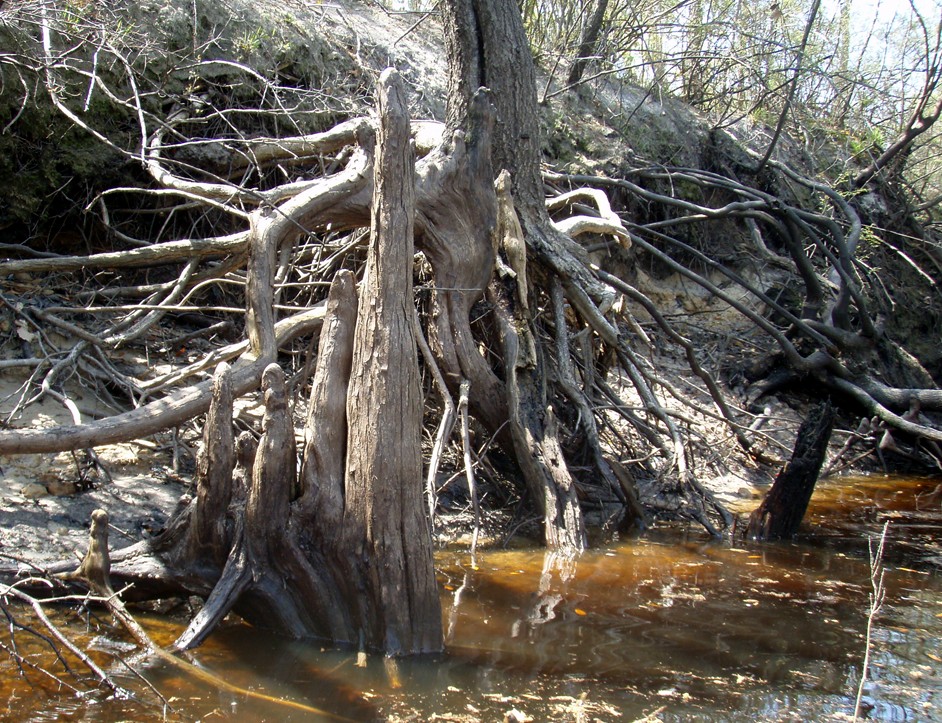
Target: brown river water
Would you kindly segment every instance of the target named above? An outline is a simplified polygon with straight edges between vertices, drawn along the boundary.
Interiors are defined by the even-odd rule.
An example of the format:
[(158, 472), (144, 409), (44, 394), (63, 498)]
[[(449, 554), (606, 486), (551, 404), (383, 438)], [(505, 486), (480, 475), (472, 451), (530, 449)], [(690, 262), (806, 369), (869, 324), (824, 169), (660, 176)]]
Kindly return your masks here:
[[(217, 688), (154, 659), (142, 658), (104, 620), (61, 611), (53, 615), (136, 700), (121, 700), (96, 692), (76, 693), (32, 670), (22, 677), (7, 654), (0, 663), (0, 720), (197, 720), (280, 721), (380, 720), (501, 721), (514, 710), (534, 721), (806, 721), (851, 719), (864, 656), (871, 581), (869, 543), (890, 521), (883, 560), (885, 600), (874, 622), (870, 665), (864, 695), (867, 720), (942, 722), (942, 479), (839, 478), (820, 484), (799, 541), (773, 544), (733, 544), (712, 540), (693, 527), (657, 527), (640, 537), (590, 551), (576, 560), (563, 560), (536, 548), (479, 553), (473, 562), (464, 549), (437, 554), (447, 654), (393, 665), (377, 657), (358, 667), (356, 653), (320, 649), (315, 643), (284, 640), (233, 621), (195, 652), (191, 661), (238, 687), (319, 709), (322, 714)], [(33, 635), (7, 626), (0, 641), (84, 691), (88, 686), (71, 678)], [(172, 615), (140, 617), (146, 628), (161, 644), (172, 642), (186, 621)], [(19, 622), (38, 627), (24, 609), (10, 607)], [(166, 701), (163, 705), (131, 670), (144, 676)], [(69, 661), (78, 676), (86, 676), (81, 667)]]

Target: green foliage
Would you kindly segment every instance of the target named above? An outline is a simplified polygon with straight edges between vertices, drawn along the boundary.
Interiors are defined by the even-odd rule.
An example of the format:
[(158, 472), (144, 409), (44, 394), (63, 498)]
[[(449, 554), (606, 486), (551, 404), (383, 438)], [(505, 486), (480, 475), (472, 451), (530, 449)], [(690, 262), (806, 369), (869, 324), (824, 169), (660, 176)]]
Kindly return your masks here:
[(270, 29), (267, 33), (261, 26), (244, 30), (234, 41), (234, 47), (237, 57), (243, 60), (249, 60), (262, 49), (263, 42), (271, 40), (274, 36), (274, 30)]
[(852, 133), (848, 134), (848, 144), (850, 152), (855, 156), (862, 157), (866, 160), (885, 145), (885, 141), (884, 134), (880, 128), (876, 127), (870, 127), (862, 133)]
[(95, 8), (94, 3), (89, 0), (68, 0), (62, 4), (61, 13), (61, 18), (67, 29), (75, 30), (79, 29), (87, 24), (90, 19), (94, 18), (95, 12)]
[[(858, 257), (863, 260), (866, 261), (872, 258), (879, 247), (883, 242), (878, 234), (878, 230), (872, 225), (868, 225), (863, 226), (858, 246)], [(879, 274), (879, 267), (872, 267), (872, 273)]]
[(588, 139), (578, 132), (578, 128), (561, 112), (552, 112), (543, 117), (544, 128), (541, 134), (545, 141), (544, 153), (563, 166), (571, 167), (577, 162), (579, 155), (587, 150)]

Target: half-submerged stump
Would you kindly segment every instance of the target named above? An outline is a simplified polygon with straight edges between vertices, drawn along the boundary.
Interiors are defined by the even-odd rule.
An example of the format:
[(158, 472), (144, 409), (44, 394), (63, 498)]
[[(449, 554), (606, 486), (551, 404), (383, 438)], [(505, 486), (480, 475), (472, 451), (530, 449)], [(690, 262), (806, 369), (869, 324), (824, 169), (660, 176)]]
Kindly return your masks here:
[(358, 305), (353, 274), (340, 271), (331, 285), (312, 388), (301, 467), (298, 471), (295, 435), (283, 371), (273, 362), (263, 372), (264, 417), (262, 435), (256, 446), (249, 436), (233, 440), (231, 374), (226, 364), (218, 367), (197, 470), (195, 496), (156, 539), (114, 554), (112, 577), (123, 582), (135, 582), (141, 591), (188, 592), (206, 597), (205, 605), (174, 645), (181, 650), (198, 645), (231, 609), (253, 623), (296, 637), (315, 637), (396, 656), (442, 650), (441, 614), (433, 563), (431, 534), (422, 495), (421, 423), (422, 405), (413, 317), (412, 283), (414, 203), (414, 161), (404, 89), (396, 72), (386, 71), (381, 77), (370, 247)]
[(834, 421), (834, 411), (830, 402), (826, 401), (814, 408), (799, 429), (794, 450), (791, 459), (779, 473), (762, 503), (750, 516), (746, 534), (748, 538), (760, 540), (788, 539), (797, 533), (808, 506), (824, 461)]

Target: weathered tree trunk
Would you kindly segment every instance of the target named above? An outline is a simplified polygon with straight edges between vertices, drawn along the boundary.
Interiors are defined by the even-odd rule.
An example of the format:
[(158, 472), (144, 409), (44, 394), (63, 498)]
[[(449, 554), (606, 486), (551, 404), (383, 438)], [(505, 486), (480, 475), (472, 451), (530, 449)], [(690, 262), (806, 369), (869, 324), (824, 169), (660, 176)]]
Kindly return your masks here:
[(592, 14), (582, 33), (575, 58), (572, 63), (567, 80), (567, 85), (575, 85), (580, 81), (587, 65), (597, 51), (598, 43), (607, 10), (608, 0), (596, 0)]
[[(578, 216), (553, 222), (544, 201), (534, 69), (518, 6), (510, 0), (446, 0), (442, 3), (450, 79), (447, 120), (442, 142), (412, 167), (401, 87), (386, 73), (380, 95), (379, 153), (374, 120), (352, 119), (327, 132), (259, 143), (255, 131), (208, 142), (240, 168), (265, 181), (255, 190), (225, 180), (216, 168), (173, 167), (173, 146), (162, 139), (169, 132), (202, 137), (206, 127), (171, 118), (145, 140), (145, 165), (157, 185), (249, 222), (249, 229), (217, 239), (181, 240), (115, 254), (0, 263), (0, 273), (188, 262), (161, 307), (196, 289), (191, 272), (210, 255), (239, 254), (206, 278), (246, 262), (248, 340), (226, 349), (223, 358), (244, 357), (208, 382), (172, 393), (142, 408), (105, 420), (53, 430), (0, 430), (0, 451), (29, 452), (73, 449), (140, 437), (194, 417), (209, 408), (194, 497), (156, 539), (114, 554), (113, 576), (139, 598), (185, 593), (206, 597), (206, 604), (176, 645), (195, 646), (230, 609), (261, 626), (397, 654), (439, 649), (440, 621), (421, 486), (412, 295), (412, 235), (432, 268), (426, 333), (443, 376), (454, 392), (470, 384), (469, 410), (518, 467), (534, 506), (543, 514), (546, 545), (567, 553), (585, 545), (582, 504), (633, 511), (633, 475), (620, 460), (647, 443), (662, 457), (644, 472), (673, 482), (670, 512), (694, 518), (715, 534), (705, 503), (727, 524), (727, 515), (695, 481), (678, 415), (658, 401), (656, 388), (666, 381), (638, 359), (624, 328), (648, 340), (626, 307), (613, 307), (617, 289), (638, 303), (645, 296), (599, 268), (579, 239), (603, 236), (624, 248), (630, 243), (738, 310), (773, 338), (795, 374), (815, 374), (897, 429), (942, 442), (939, 425), (897, 413), (915, 403), (942, 407), (938, 388), (894, 389), (851, 371), (837, 352), (870, 347), (875, 334), (853, 271), (853, 255), (863, 225), (840, 195), (769, 160), (770, 171), (781, 172), (832, 207), (813, 214), (737, 182), (687, 168), (640, 173), (656, 186), (675, 173), (731, 201), (722, 208), (658, 194), (630, 181), (546, 173), (547, 182), (609, 185), (663, 207), (651, 214), (684, 224), (696, 219), (746, 219), (765, 260), (791, 264), (808, 289), (804, 312), (796, 316), (734, 272), (669, 234), (662, 221), (626, 227), (598, 189), (588, 210), (569, 192), (554, 199), (554, 219), (570, 208)], [(364, 228), (372, 217), (373, 233), (359, 307), (351, 273), (334, 276), (320, 340), (299, 471), (296, 466), (292, 405), (277, 358), (286, 335), (309, 333), (322, 317), (304, 312), (277, 322), (274, 279), (297, 272), (308, 302), (320, 303), (319, 284), (291, 262), (304, 261), (313, 242), (296, 245), (299, 233)], [(828, 436), (822, 428), (790, 464), (753, 520), (754, 535), (789, 535), (799, 524), (820, 464), (812, 461)], [(790, 321), (802, 343), (662, 249), (663, 241), (693, 256)], [(685, 341), (648, 300), (646, 309), (672, 343), (680, 344), (744, 449), (750, 446), (744, 419), (733, 414)], [(262, 384), (265, 406), (262, 436), (232, 434), (232, 399)], [(277, 185), (275, 164), (318, 158), (347, 167), (322, 179)], [(638, 413), (604, 380), (611, 363), (598, 363), (603, 352), (617, 362), (645, 409)], [(808, 247), (830, 262), (840, 289), (830, 314), (823, 313), (831, 291)], [(148, 393), (171, 387), (179, 376), (132, 381)], [(760, 236), (779, 233), (792, 261), (775, 255)], [(19, 319), (36, 327), (55, 317), (37, 305)], [(214, 350), (184, 373), (199, 375), (219, 358)], [(709, 414), (700, 404), (676, 394), (678, 403)], [(119, 336), (111, 332), (96, 349), (106, 350)], [(328, 264), (315, 272), (328, 281), (335, 266)], [(932, 109), (925, 105), (917, 115), (929, 124)], [(37, 372), (56, 355), (32, 362)]]
[(370, 244), (356, 328), (350, 385), (347, 397), (348, 437), (342, 547), (366, 588), (359, 601), (361, 621), (373, 629), (366, 637), (374, 645), (379, 642), (388, 654), (436, 651), (442, 647), (441, 616), (431, 548), (431, 534), (423, 500), (421, 442), (422, 403), (413, 319), (414, 311), (412, 286), (414, 206), (414, 159), (410, 139), (408, 108), (402, 83), (388, 71), (382, 76), (378, 107), (380, 116)]
[(480, 351), (478, 341), (472, 333), (470, 318), (473, 305), (480, 300), (493, 272), (495, 257), (492, 236), (496, 221), (496, 202), (492, 185), (491, 144), (495, 112), (489, 92), (478, 90), (466, 106), (467, 114), (456, 129), (447, 128), (440, 146), (422, 161), (418, 173), (417, 245), (432, 266), (436, 281), (430, 304), (429, 342), (435, 351), (443, 374), (454, 394), (464, 379), (471, 384), (471, 406), (475, 415), (492, 431), (499, 430), (507, 418), (506, 389)]
[[(499, 121), (494, 130), (493, 167), (513, 173), (514, 198), (508, 189), (499, 204), (498, 224), (492, 246), (507, 253), (507, 235), (518, 247), (512, 265), (526, 265), (527, 248), (532, 242), (541, 256), (552, 256), (564, 267), (551, 225), (545, 206), (540, 168), (539, 137), (535, 73), (520, 13), (515, 4), (499, 0), (448, 0), (443, 6), (446, 47), (453, 61), (449, 66), (448, 128), (457, 128), (470, 111), (473, 90), (482, 85), (490, 88)], [(549, 404), (544, 365), (538, 364), (533, 319), (525, 294), (503, 294), (496, 286), (491, 297), (497, 313), (496, 328), (504, 355), (504, 381), (507, 386), (506, 406), (513, 451), (532, 497), (544, 516), (544, 541), (548, 546), (566, 551), (581, 550), (585, 545), (584, 523), (577, 501), (575, 483), (567, 465)]]
[(449, 91), (446, 124), (448, 128), (459, 128), (468, 115), (473, 95), (479, 87), (487, 87), (496, 108), (498, 121), (494, 129), (492, 158), (495, 170), (506, 169), (513, 174), (516, 202), (528, 210), (543, 209), (544, 198), (540, 166), (540, 150), (535, 68), (519, 9), (516, 3), (503, 0), (447, 0), (443, 5), (443, 25), (446, 49), (451, 60), (449, 64)]
[[(111, 575), (122, 584), (132, 583), (141, 597), (184, 592), (206, 597), (206, 603), (174, 645), (180, 650), (198, 645), (231, 609), (251, 622), (296, 637), (315, 637), (398, 656), (442, 649), (441, 614), (433, 563), (430, 530), (422, 497), (421, 410), (412, 285), (415, 173), (405, 92), (397, 74), (390, 70), (381, 75), (370, 248), (358, 306), (352, 273), (339, 272), (331, 285), (313, 382), (300, 472), (296, 467), (295, 431), (282, 369), (269, 363), (262, 375), (265, 414), (257, 446), (249, 436), (233, 440), (232, 374), (226, 364), (218, 367), (197, 468), (195, 496), (158, 537), (114, 554)], [(256, 256), (252, 319), (261, 327), (252, 337), (259, 355), (274, 354), (270, 302), (271, 276), (264, 258), (279, 243), (280, 234), (258, 233), (260, 256)]]
[(750, 538), (760, 540), (785, 539), (794, 536), (798, 530), (813, 492), (827, 451), (834, 420), (834, 410), (828, 400), (813, 409), (809, 416), (800, 427), (791, 459), (777, 476), (761, 505), (750, 516), (746, 534)]

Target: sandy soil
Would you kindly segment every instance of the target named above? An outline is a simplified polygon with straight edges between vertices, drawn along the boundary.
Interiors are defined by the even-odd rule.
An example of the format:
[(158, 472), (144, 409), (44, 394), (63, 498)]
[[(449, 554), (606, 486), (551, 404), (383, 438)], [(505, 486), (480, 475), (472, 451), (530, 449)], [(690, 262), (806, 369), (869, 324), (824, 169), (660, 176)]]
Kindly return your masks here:
[[(88, 466), (83, 453), (37, 454), (0, 457), (0, 555), (23, 557), (38, 565), (83, 554), (87, 544), (87, 532), (92, 511), (100, 507), (108, 511), (112, 522), (111, 548), (122, 548), (161, 527), (185, 488), (169, 468), (170, 455), (149, 442), (105, 446), (96, 449), (98, 459), (111, 478)], [(30, 423), (46, 426), (70, 422), (68, 411), (50, 399), (32, 407), (27, 418), (17, 419), (17, 427)], [(0, 417), (5, 418), (16, 401), (20, 380), (8, 373), (0, 375)]]

